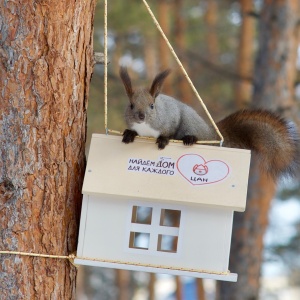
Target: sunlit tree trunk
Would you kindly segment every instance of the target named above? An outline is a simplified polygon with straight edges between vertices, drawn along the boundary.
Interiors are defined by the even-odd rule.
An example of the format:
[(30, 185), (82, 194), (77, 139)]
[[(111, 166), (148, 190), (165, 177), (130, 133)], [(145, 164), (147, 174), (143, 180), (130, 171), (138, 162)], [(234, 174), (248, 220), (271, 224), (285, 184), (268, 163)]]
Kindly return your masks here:
[(216, 62), (218, 58), (219, 49), (217, 32), (218, 10), (218, 5), (216, 0), (207, 0), (207, 9), (204, 17), (205, 19), (205, 24), (207, 32), (206, 35), (206, 39), (205, 37), (207, 50), (209, 56), (209, 60), (213, 62)]
[[(254, 87), (253, 106), (277, 111), (284, 114), (288, 117), (292, 115), (291, 111), (296, 111), (294, 104), (294, 90), (293, 86), (295, 77), (296, 59), (295, 53), (297, 49), (295, 30), (298, 18), (298, 1), (288, 0), (278, 0), (274, 1), (265, 0), (259, 22), (259, 50), (257, 56), (254, 73)], [(232, 246), (230, 260), (230, 270), (239, 274), (238, 283), (232, 283), (220, 282), (219, 299), (233, 300), (248, 299), (258, 299), (260, 284), (260, 273), (262, 260), (263, 238), (268, 222), (268, 213), (271, 201), (275, 192), (275, 184), (263, 174), (259, 172), (257, 161), (253, 160), (250, 175), (248, 190), (247, 205), (245, 213), (235, 213)]]
[[(186, 50), (186, 38), (185, 40), (186, 35), (185, 30), (186, 26), (185, 21), (183, 14), (184, 13), (183, 8), (184, 0), (174, 0), (174, 30), (175, 44), (178, 56), (188, 74), (189, 72), (190, 74), (185, 54)], [(178, 88), (178, 97), (183, 101), (188, 104), (192, 104), (195, 97), (189, 84), (187, 80), (184, 76), (180, 68), (177, 66), (178, 73), (177, 71), (176, 85)]]
[(130, 283), (130, 271), (126, 270), (121, 270), (117, 269), (116, 272), (116, 282), (118, 289), (118, 300), (128, 300), (132, 299)]
[(183, 289), (181, 280), (180, 276), (176, 276), (175, 278), (176, 288), (175, 294), (176, 296), (176, 300), (182, 300), (183, 298)]
[[(205, 25), (205, 32), (206, 56), (206, 60), (210, 66), (214, 66), (218, 65), (219, 48), (218, 31), (218, 27), (217, 29), (218, 24), (219, 12), (220, 1), (214, 0), (206, 0), (206, 10), (204, 15)], [(211, 81), (210, 86), (210, 90), (209, 94), (211, 99), (220, 99), (220, 93), (219, 88), (220, 90), (219, 82), (215, 80), (216, 81)], [(209, 70), (208, 73), (209, 75)], [(207, 101), (210, 102), (212, 101)]]
[[(162, 29), (168, 38), (169, 38), (170, 34), (170, 24), (169, 20), (170, 16), (170, 4), (168, 0), (159, 0), (157, 1), (158, 11), (158, 22), (159, 22)], [(170, 60), (171, 54), (169, 49), (164, 39), (159, 34), (159, 51), (160, 65), (160, 69), (163, 70), (170, 68)], [(164, 93), (172, 95), (172, 87), (171, 80), (166, 80), (163, 89)]]
[(156, 277), (155, 273), (150, 273), (149, 276), (149, 283), (148, 287), (149, 293), (149, 300), (155, 300), (155, 287)]
[[(0, 164), (0, 250), (9, 250), (58, 255), (67, 255), (76, 251), (81, 199), (81, 188), (85, 165), (86, 110), (92, 66), (94, 0), (50, 0), (38, 1), (1, 1), (0, 9), (0, 146), (1, 159)], [(75, 299), (76, 268), (67, 260), (13, 255), (0, 255), (0, 299)]]
[(122, 55), (124, 52), (124, 46), (123, 37), (117, 36), (116, 39), (116, 46), (114, 50), (110, 56), (112, 56), (111, 61), (112, 59), (111, 67), (113, 70), (114, 74), (119, 74), (120, 66), (120, 59)]
[(84, 266), (80, 266), (79, 265), (77, 274), (76, 291), (76, 298), (74, 299), (83, 299), (85, 296), (85, 292), (84, 279), (86, 275), (84, 268)]
[(238, 109), (244, 108), (248, 106), (251, 99), (252, 87), (252, 82), (246, 79), (252, 76), (254, 62), (253, 58), (254, 44), (254, 18), (248, 13), (253, 12), (254, 8), (253, 1), (245, 0), (240, 0), (242, 22), (240, 32), (238, 53), (237, 66), (237, 72), (241, 79), (236, 83), (235, 90), (235, 99), (236, 105)]
[(200, 300), (206, 300), (204, 285), (203, 283), (203, 279), (199, 278), (197, 278), (196, 281), (197, 295), (197, 299)]
[(151, 81), (158, 73), (158, 55), (156, 39), (150, 34), (148, 34), (145, 38), (144, 53), (146, 68), (146, 72), (147, 76)]
[(259, 31), (259, 42), (260, 46), (258, 51), (255, 69), (253, 105), (256, 107), (265, 108), (282, 113), (286, 116), (291, 116), (296, 112), (295, 107), (294, 88), (296, 72), (296, 60), (298, 43), (297, 36), (297, 28), (299, 20), (299, 1), (289, 0), (280, 0), (272, 1), (266, 1), (260, 18)]

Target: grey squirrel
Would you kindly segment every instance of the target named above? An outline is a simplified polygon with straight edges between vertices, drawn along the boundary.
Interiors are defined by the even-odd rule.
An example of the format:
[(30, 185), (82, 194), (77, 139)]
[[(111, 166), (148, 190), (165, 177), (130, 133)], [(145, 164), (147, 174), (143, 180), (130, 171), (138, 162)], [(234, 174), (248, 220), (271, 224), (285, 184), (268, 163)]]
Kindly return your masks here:
[[(191, 107), (169, 96), (160, 93), (164, 80), (169, 74), (171, 70), (166, 70), (158, 74), (153, 81), (150, 89), (142, 88), (133, 90), (131, 80), (125, 67), (121, 67), (120, 72), (120, 76), (123, 82), (129, 100), (129, 104), (126, 109), (125, 114), (125, 118), (128, 128), (124, 131), (122, 142), (127, 144), (134, 141), (136, 135), (155, 137), (159, 149), (164, 149), (171, 139), (182, 140), (184, 145), (190, 145), (194, 144), (199, 140), (217, 140), (219, 138), (214, 128), (206, 123)], [(281, 175), (295, 175), (298, 171), (300, 167), (300, 139), (295, 127), (292, 123), (268, 111), (258, 110), (240, 110), (228, 116), (222, 120), (216, 123), (224, 138), (224, 146), (235, 148), (250, 149), (256, 154), (260, 160), (260, 164), (263, 171), (275, 178)]]

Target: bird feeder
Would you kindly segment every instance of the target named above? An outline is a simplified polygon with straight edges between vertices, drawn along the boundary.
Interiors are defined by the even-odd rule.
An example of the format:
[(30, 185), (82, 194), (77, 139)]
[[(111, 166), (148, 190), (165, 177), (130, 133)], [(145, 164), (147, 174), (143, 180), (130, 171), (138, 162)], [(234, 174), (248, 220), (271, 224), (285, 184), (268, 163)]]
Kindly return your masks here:
[(83, 187), (83, 198), (76, 264), (188, 276), (230, 281), (237, 281), (237, 274), (228, 271), (233, 215), (234, 211), (245, 211), (249, 167), (250, 163), (250, 151), (230, 148), (199, 145), (188, 147), (178, 143), (171, 143), (164, 149), (159, 151), (153, 141), (136, 138), (135, 142), (127, 145), (121, 142), (122, 137), (94, 134), (91, 142)]

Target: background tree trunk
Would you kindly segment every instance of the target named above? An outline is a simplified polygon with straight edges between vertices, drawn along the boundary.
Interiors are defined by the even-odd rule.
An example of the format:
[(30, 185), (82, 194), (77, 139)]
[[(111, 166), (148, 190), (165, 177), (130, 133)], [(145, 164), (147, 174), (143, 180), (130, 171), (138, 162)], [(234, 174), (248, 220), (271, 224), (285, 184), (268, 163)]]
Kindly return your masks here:
[(219, 45), (217, 33), (218, 13), (218, 5), (216, 0), (209, 0), (207, 1), (207, 5), (206, 12), (204, 17), (205, 19), (205, 23), (207, 31), (205, 40), (206, 40), (207, 53), (208, 53), (210, 61), (216, 63), (218, 60), (219, 49)]
[(157, 59), (158, 55), (157, 46), (157, 40), (153, 35), (149, 34), (147, 34), (145, 39), (144, 52), (145, 61), (147, 78), (151, 80), (153, 80), (156, 75), (157, 75), (159, 71)]
[(238, 53), (237, 68), (237, 72), (241, 78), (237, 83), (235, 89), (235, 100), (237, 108), (241, 109), (247, 107), (251, 99), (252, 87), (252, 83), (245, 79), (250, 77), (253, 72), (253, 54), (254, 46), (253, 48), (254, 40), (254, 18), (248, 14), (254, 11), (254, 6), (253, 1), (245, 0), (240, 0), (241, 8), (242, 22), (240, 32)]
[(204, 288), (203, 279), (201, 278), (197, 278), (196, 281), (197, 298), (199, 300), (206, 300), (205, 290)]
[(156, 274), (154, 273), (149, 273), (149, 283), (148, 287), (149, 295), (148, 299), (151, 300), (155, 300), (155, 288), (156, 278)]
[[(254, 74), (254, 87), (253, 106), (274, 110), (281, 113), (286, 112), (289, 117), (294, 104), (294, 86), (296, 63), (296, 31), (298, 6), (298, 1), (288, 0), (265, 0), (260, 17), (259, 28), (259, 47)], [(239, 274), (239, 278), (237, 283), (220, 282), (219, 299), (237, 300), (241, 299), (250, 300), (258, 299), (260, 284), (260, 274), (263, 246), (263, 238), (268, 222), (268, 213), (271, 201), (275, 192), (275, 184), (263, 174), (259, 172), (257, 160), (252, 160), (248, 190), (247, 205), (245, 213), (236, 213), (234, 219), (233, 236), (230, 260), (230, 270)]]
[[(183, 8), (184, 2), (183, 0), (174, 0), (174, 34), (176, 50), (179, 58), (188, 74), (191, 76), (188, 64), (186, 55), (183, 53), (186, 53), (186, 36), (185, 29), (186, 27)], [(193, 99), (195, 99), (195, 96), (190, 85), (187, 80), (184, 76), (180, 68), (176, 66), (177, 72), (176, 80), (175, 85), (178, 86), (178, 98), (182, 101), (190, 105), (193, 103)]]
[[(215, 66), (219, 64), (219, 55), (220, 49), (218, 32), (220, 32), (220, 27), (219, 29), (218, 23), (220, 12), (220, 2), (215, 0), (206, 0), (206, 8), (204, 16), (205, 26), (204, 25), (205, 31), (205, 35), (204, 33), (205, 41), (204, 39), (206, 50), (205, 59), (209, 67)], [(216, 108), (216, 99), (220, 98), (219, 97), (220, 83), (221, 82), (215, 81), (211, 84), (209, 95), (213, 101), (206, 100), (209, 110), (213, 111), (212, 107)], [(206, 72), (209, 77), (210, 70), (198, 70), (199, 74)]]
[[(92, 38), (95, 1), (53, 0), (27, 1), (26, 3), (7, 1), (1, 3), (0, 8), (0, 113), (0, 147), (1, 151), (0, 170), (0, 249), (51, 254), (68, 255), (76, 250), (81, 200), (81, 188), (85, 165), (86, 109), (92, 67), (91, 63), (93, 46)], [(76, 269), (66, 260), (59, 259), (24, 257), (12, 255), (0, 255), (0, 289), (1, 299), (75, 299), (75, 291)]]
[(253, 105), (257, 107), (270, 109), (279, 113), (283, 113), (287, 116), (293, 116), (295, 103), (294, 92), (294, 88), (296, 73), (296, 60), (298, 43), (297, 36), (297, 27), (299, 7), (299, 1), (287, 0), (284, 1), (280, 0), (273, 1), (269, 0), (265, 2), (260, 18), (259, 29), (259, 49), (255, 66), (254, 87)]
[(179, 276), (175, 276), (176, 289), (175, 292), (176, 300), (182, 300), (183, 298), (183, 286), (181, 281), (181, 277)]
[[(169, 39), (170, 36), (170, 25), (169, 21), (170, 13), (170, 9), (171, 7), (168, 1), (169, 0), (159, 0), (157, 1), (158, 9), (158, 21), (161, 27), (165, 34)], [(160, 67), (160, 71), (171, 68), (170, 67), (170, 58), (172, 54), (171, 53), (165, 41), (159, 32), (159, 49)], [(172, 92), (172, 86), (170, 78), (169, 80), (164, 81), (163, 92), (166, 94), (170, 95), (174, 92)]]
[(128, 300), (132, 299), (131, 287), (132, 287), (130, 283), (130, 272), (127, 270), (116, 269), (116, 280), (118, 288), (118, 300)]

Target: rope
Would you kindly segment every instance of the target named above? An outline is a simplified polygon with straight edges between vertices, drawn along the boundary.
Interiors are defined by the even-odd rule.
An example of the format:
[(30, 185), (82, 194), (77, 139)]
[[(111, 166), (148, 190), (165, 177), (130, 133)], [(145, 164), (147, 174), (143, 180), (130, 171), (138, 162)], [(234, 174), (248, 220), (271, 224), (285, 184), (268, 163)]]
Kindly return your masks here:
[[(184, 75), (191, 87), (194, 93), (201, 104), (205, 112), (220, 138), (220, 141), (198, 141), (197, 144), (219, 144), (222, 146), (224, 139), (212, 117), (203, 101), (191, 80), (188, 75), (185, 69), (169, 41), (158, 22), (146, 0), (143, 0), (143, 4), (144, 3), (154, 23), (160, 32), (162, 36), (182, 71)], [(106, 133), (113, 133), (122, 135), (122, 132), (108, 129), (108, 125), (107, 116), (108, 112), (107, 105), (107, 60), (108, 62), (107, 53), (107, 0), (105, 0), (104, 3), (104, 107), (105, 123), (105, 127)], [(182, 141), (176, 141), (181, 142)], [(154, 138), (149, 138), (152, 139)]]
[[(203, 141), (197, 141), (197, 144), (220, 144), (220, 141), (214, 140), (207, 140)], [(124, 134), (120, 131), (115, 130), (107, 129), (107, 132), (110, 133), (120, 135)], [(137, 136), (141, 139), (150, 140), (155, 140), (155, 138), (151, 137), (141, 136)], [(168, 140), (174, 143), (182, 143), (182, 141), (180, 140), (169, 139), (171, 140)]]
[(29, 256), (38, 257), (49, 258), (66, 259), (74, 258), (74, 254), (69, 255), (67, 256), (61, 255), (57, 255), (41, 254), (28, 252), (12, 251), (0, 251), (0, 254), (8, 254), (24, 256)]
[(104, 124), (106, 132), (107, 134), (108, 130), (108, 119), (107, 96), (107, 82), (108, 68), (108, 64), (107, 45), (107, 27), (108, 29), (107, 20), (107, 0), (105, 0), (104, 3), (104, 115), (105, 117)]
[(182, 71), (184, 75), (191, 87), (198, 100), (199, 100), (204, 110), (212, 124), (215, 129), (221, 140), (217, 142), (221, 144), (222, 147), (224, 140), (224, 139), (217, 126), (208, 110), (206, 106), (195, 87), (188, 75), (183, 65), (175, 52), (175, 51), (169, 41), (162, 29), (151, 9), (146, 0), (142, 0), (147, 9), (154, 23), (161, 34), (166, 43), (169, 48), (175, 59)]
[(34, 253), (29, 252), (9, 251), (0, 251), (0, 254), (4, 254), (24, 256), (39, 257), (45, 258), (60, 259), (66, 259), (70, 261), (75, 267), (74, 260), (75, 259), (87, 260), (91, 261), (107, 263), (119, 264), (139, 266), (146, 267), (158, 268), (161, 269), (161, 268), (171, 270), (184, 271), (202, 273), (217, 275), (229, 275), (231, 271), (220, 272), (201, 269), (178, 268), (169, 266), (161, 265), (146, 264), (116, 260), (99, 259), (97, 258), (84, 257), (76, 256), (75, 254), (71, 254), (66, 256), (62, 255), (54, 255)]
[[(34, 253), (29, 252), (11, 251), (0, 251), (0, 254), (16, 255), (23, 256), (37, 257), (59, 259), (65, 259), (69, 260), (74, 265), (74, 259), (88, 260), (92, 261), (101, 262), (131, 265), (148, 267), (168, 269), (173, 270), (195, 272), (211, 274), (218, 275), (229, 275), (230, 271), (223, 272), (219, 272), (199, 269), (194, 269), (176, 268), (169, 266), (146, 264), (137, 263), (131, 262), (126, 262), (114, 260), (106, 260), (94, 258), (86, 257), (79, 257), (74, 254), (66, 255), (54, 255)], [(196, 143), (210, 144), (217, 143), (223, 143), (224, 139), (215, 123), (207, 109), (203, 101), (195, 88), (186, 71), (176, 54), (155, 17), (149, 6), (145, 0), (143, 1), (149, 12), (154, 22), (158, 29), (161, 33), (163, 37), (171, 51), (189, 83), (200, 102), (211, 122), (218, 134), (222, 141), (200, 141)], [(108, 130), (107, 113), (108, 113), (107, 106), (107, 75), (108, 71), (107, 42), (107, 0), (105, 0), (104, 3), (104, 110), (105, 118), (104, 122), (106, 132), (121, 134), (121, 132), (113, 130)], [(171, 140), (174, 142), (182, 142), (177, 140)], [(152, 139), (154, 138), (141, 137), (147, 139)]]

